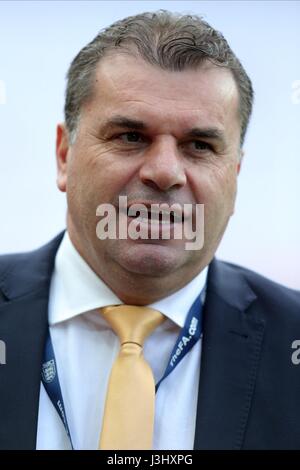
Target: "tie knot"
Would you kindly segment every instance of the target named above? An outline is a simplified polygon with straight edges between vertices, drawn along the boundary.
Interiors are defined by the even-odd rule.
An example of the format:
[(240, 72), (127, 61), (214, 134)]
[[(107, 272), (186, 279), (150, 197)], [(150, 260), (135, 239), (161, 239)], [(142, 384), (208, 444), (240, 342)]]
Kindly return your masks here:
[(142, 348), (145, 338), (150, 335), (152, 331), (160, 325), (165, 319), (164, 315), (158, 311), (148, 307), (144, 307), (128, 305), (120, 305), (116, 306), (112, 306), (101, 308), (101, 315), (105, 318), (119, 338), (121, 344), (129, 342), (138, 343)]

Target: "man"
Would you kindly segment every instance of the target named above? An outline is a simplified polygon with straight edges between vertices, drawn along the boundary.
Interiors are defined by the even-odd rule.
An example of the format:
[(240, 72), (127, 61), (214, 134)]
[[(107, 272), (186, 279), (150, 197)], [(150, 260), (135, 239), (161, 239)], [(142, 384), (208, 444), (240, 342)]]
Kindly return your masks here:
[[(145, 306), (163, 314), (163, 320), (145, 340), (143, 353), (157, 384), (152, 449), (257, 449), (296, 448), (300, 446), (300, 411), (298, 401), (300, 374), (293, 356), (295, 341), (300, 338), (300, 295), (243, 268), (215, 260), (214, 255), (234, 209), (237, 181), (243, 153), (243, 144), (252, 106), (253, 94), (250, 79), (221, 34), (199, 18), (160, 11), (126, 18), (103, 31), (75, 57), (69, 69), (65, 108), (65, 122), (57, 127), (57, 185), (68, 196), (67, 232), (35, 252), (3, 256), (0, 261), (0, 335), (6, 346), (6, 364), (0, 367), (0, 447), (6, 449), (96, 449), (105, 432), (106, 407), (111, 369), (119, 352), (119, 340), (115, 329), (105, 316), (105, 308), (112, 305)], [(204, 245), (196, 250), (186, 249), (187, 237), (163, 239), (163, 220), (152, 218), (152, 206), (158, 205), (193, 208), (178, 221), (174, 215), (165, 225), (174, 236), (175, 226), (191, 223), (195, 228), (197, 207), (204, 204)], [(99, 207), (114, 207), (117, 228), (146, 227), (146, 233), (158, 231), (159, 237), (142, 238), (98, 235)], [(184, 343), (183, 336), (191, 309), (197, 307), (195, 328)], [(130, 211), (135, 204), (146, 208), (146, 215), (136, 219)], [(116, 427), (125, 426), (121, 434), (126, 435), (126, 423), (118, 410)], [(130, 436), (133, 448), (139, 448), (137, 432)], [(121, 207), (120, 196), (126, 197), (125, 209)], [(135, 413), (134, 407), (128, 411), (130, 421)], [(165, 373), (171, 356), (171, 373)], [(141, 432), (148, 426), (143, 419)]]

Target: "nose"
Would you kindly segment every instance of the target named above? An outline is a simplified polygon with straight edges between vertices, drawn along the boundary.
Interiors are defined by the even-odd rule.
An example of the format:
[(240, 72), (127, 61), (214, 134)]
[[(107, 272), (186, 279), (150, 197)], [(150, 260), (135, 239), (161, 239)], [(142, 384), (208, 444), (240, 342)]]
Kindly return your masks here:
[(161, 139), (161, 140), (154, 145), (154, 143), (144, 156), (143, 164), (141, 166), (139, 175), (142, 182), (147, 185), (163, 191), (167, 191), (172, 188), (173, 189), (183, 187), (186, 183), (186, 177), (184, 163), (178, 152), (175, 141), (168, 139)]

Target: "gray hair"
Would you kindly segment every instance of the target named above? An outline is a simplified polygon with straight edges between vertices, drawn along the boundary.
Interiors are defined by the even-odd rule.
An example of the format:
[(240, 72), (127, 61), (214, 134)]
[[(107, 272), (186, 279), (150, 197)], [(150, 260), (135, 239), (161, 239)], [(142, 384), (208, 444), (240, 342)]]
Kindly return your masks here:
[(199, 16), (173, 13), (163, 10), (155, 12), (148, 12), (125, 18), (100, 31), (96, 37), (78, 53), (72, 62), (68, 71), (65, 107), (65, 122), (72, 141), (75, 136), (80, 116), (81, 106), (92, 96), (93, 88), (92, 82), (97, 65), (100, 60), (105, 54), (113, 52), (126, 52), (132, 54), (137, 51), (142, 58), (149, 63), (166, 70), (179, 71), (189, 68), (195, 68), (207, 60), (214, 64), (231, 70), (239, 92), (239, 111), (241, 124), (240, 143), (243, 144), (253, 105), (253, 90), (251, 82), (241, 63), (232, 51), (223, 35), (212, 27)]

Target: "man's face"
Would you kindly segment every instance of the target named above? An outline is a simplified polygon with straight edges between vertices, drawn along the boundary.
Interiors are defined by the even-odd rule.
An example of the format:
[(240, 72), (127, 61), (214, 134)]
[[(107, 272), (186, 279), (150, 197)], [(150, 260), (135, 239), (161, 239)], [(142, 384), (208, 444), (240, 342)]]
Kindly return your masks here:
[[(75, 142), (70, 146), (64, 126), (58, 126), (57, 150), (58, 166), (58, 187), (67, 192), (68, 210), (68, 229), (74, 245), (96, 273), (107, 283), (123, 301), (134, 303), (149, 303), (182, 287), (207, 265), (213, 257), (234, 208), (239, 160), (240, 123), (238, 113), (238, 92), (230, 71), (207, 63), (197, 69), (177, 72), (165, 71), (148, 64), (140, 58), (120, 54), (106, 57), (99, 62), (93, 83), (94, 93), (90, 100), (82, 107), (79, 126)], [(120, 195), (127, 196), (129, 205), (134, 203), (153, 204), (204, 204), (204, 247), (197, 251), (185, 249), (186, 240), (151, 240), (113, 239), (99, 240), (96, 234), (98, 219), (95, 208), (104, 203), (114, 204), (118, 212), (118, 199)], [(128, 222), (127, 214), (119, 214), (124, 219)]]

